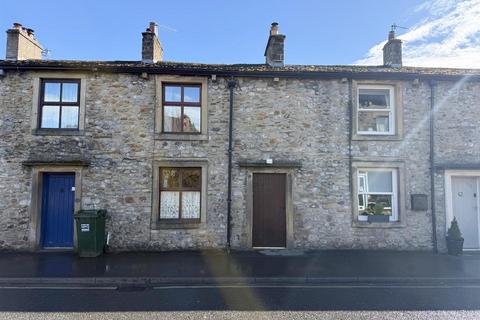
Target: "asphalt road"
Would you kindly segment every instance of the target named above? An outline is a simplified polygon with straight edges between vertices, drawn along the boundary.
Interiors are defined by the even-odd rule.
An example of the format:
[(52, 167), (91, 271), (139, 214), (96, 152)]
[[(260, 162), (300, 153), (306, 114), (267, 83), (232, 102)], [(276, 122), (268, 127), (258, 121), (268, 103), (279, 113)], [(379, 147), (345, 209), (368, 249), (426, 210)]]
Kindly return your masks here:
[(33, 289), (29, 288), (0, 288), (0, 312), (151, 312), (160, 311), (164, 312), (217, 311), (345, 311), (396, 311), (443, 310), (480, 310), (480, 286), (459, 287), (443, 286), (398, 286), (390, 287), (374, 286), (327, 286), (307, 287), (303, 286), (275, 287), (249, 287), (241, 286), (209, 287), (177, 287), (143, 288), (126, 287), (121, 289), (113, 288), (92, 289), (80, 288)]

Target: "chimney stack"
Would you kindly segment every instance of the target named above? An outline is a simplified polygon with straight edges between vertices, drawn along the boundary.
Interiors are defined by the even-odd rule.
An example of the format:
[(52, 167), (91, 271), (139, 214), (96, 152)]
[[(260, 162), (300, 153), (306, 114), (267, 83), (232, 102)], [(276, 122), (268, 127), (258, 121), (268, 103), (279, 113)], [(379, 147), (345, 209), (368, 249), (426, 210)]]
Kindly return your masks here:
[(383, 65), (387, 67), (402, 67), (402, 40), (395, 38), (395, 31), (392, 29), (389, 33), (388, 38), (388, 42), (384, 45), (383, 50)]
[(279, 33), (278, 23), (274, 22), (271, 25), (270, 33), (266, 48), (265, 50), (266, 64), (273, 67), (280, 67), (284, 66), (284, 41), (286, 36)]
[(150, 22), (150, 26), (146, 30), (146, 31), (142, 33), (142, 63), (155, 63), (163, 60), (163, 49), (161, 45), (160, 41), (158, 37), (158, 25), (154, 22)]
[(6, 60), (25, 60), (42, 59), (42, 51), (43, 49), (39, 42), (35, 38), (33, 29), (23, 27), (20, 23), (14, 23), (12, 28), (7, 30)]

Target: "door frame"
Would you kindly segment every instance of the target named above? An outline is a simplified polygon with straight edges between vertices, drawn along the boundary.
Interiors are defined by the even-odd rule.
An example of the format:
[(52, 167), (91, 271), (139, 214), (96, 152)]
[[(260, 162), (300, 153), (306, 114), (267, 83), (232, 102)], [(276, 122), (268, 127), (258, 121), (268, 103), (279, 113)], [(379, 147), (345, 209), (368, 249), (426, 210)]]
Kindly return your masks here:
[(284, 168), (247, 168), (247, 197), (246, 201), (247, 215), (247, 245), (253, 249), (267, 249), (265, 248), (257, 248), (253, 247), (253, 175), (256, 173), (285, 174), (285, 196), (286, 230), (286, 247), (276, 247), (271, 249), (290, 249), (294, 247), (293, 226), (294, 221), (293, 220), (293, 196), (292, 192), (293, 176), (293, 170)]
[[(30, 247), (32, 251), (43, 250), (41, 239), (42, 206), (43, 194), (43, 179), (44, 173), (74, 173), (75, 179), (74, 212), (76, 212), (81, 209), (82, 175), (83, 166), (46, 165), (32, 167), (32, 189), (30, 209), (29, 238)], [(73, 250), (77, 250), (77, 242), (76, 229), (74, 224), (73, 241)], [(69, 250), (67, 247), (65, 250)]]
[[(445, 235), (447, 231), (453, 218), (453, 205), (452, 182), (453, 177), (472, 177), (477, 178), (477, 214), (479, 218), (478, 221), (478, 230), (480, 234), (480, 195), (478, 194), (480, 190), (480, 170), (445, 170), (445, 202), (446, 224)], [(479, 249), (466, 249), (464, 250), (479, 251), (480, 249), (480, 242), (479, 245)]]

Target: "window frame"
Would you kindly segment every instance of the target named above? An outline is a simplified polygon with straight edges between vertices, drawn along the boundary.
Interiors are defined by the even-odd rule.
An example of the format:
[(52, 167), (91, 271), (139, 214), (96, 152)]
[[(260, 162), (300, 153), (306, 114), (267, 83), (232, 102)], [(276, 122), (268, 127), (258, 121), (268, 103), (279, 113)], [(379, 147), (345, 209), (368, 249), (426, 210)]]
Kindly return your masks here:
[[(37, 129), (40, 130), (67, 131), (80, 131), (81, 113), (82, 83), (82, 79), (78, 78), (40, 78), (40, 86), (38, 102), (38, 110)], [(59, 127), (55, 128), (46, 128), (42, 127), (43, 110), (45, 106), (59, 106)], [(62, 128), (61, 125), (62, 115), (62, 111), (63, 107), (78, 107), (77, 118), (77, 128)], [(77, 102), (62, 102), (63, 83), (75, 83), (78, 85), (77, 92)], [(46, 83), (60, 83), (60, 101), (56, 102), (50, 101), (45, 101), (45, 87)]]
[[(208, 208), (208, 158), (160, 158), (153, 161), (152, 191), (151, 212), (151, 219), (150, 225), (152, 230), (156, 230), (169, 229), (188, 229), (203, 228), (207, 222)], [(201, 168), (201, 208), (200, 223), (178, 223), (174, 221), (167, 223), (159, 219), (160, 215), (160, 168), (164, 167), (196, 167)]]
[[(350, 184), (351, 188), (351, 226), (355, 228), (370, 228), (379, 229), (399, 228), (403, 228), (407, 226), (407, 219), (408, 219), (406, 203), (407, 185), (405, 161), (400, 159), (388, 158), (381, 160), (375, 157), (353, 157), (351, 164)], [(379, 222), (373, 223), (358, 219), (358, 175), (359, 169), (362, 170), (377, 169), (397, 169), (397, 186), (394, 187), (397, 192), (397, 213), (398, 221)]]
[[(209, 141), (208, 122), (209, 111), (208, 94), (209, 78), (206, 76), (191, 76), (169, 75), (155, 75), (155, 130), (154, 139), (166, 141)], [(201, 134), (162, 133), (163, 117), (163, 108), (162, 104), (163, 98), (163, 84), (169, 84), (184, 83), (201, 85)]]
[[(395, 85), (365, 84), (359, 84), (356, 88), (356, 134), (360, 136), (394, 136), (396, 133), (396, 108), (397, 110), (396, 101), (396, 94)], [(360, 112), (389, 112), (389, 132), (371, 131), (359, 131), (359, 116)], [(389, 108), (381, 109), (362, 109), (359, 102), (360, 91), (361, 89), (382, 90), (389, 89)]]
[[(203, 130), (202, 125), (202, 83), (180, 82), (162, 82), (162, 92), (161, 110), (162, 114), (161, 133), (168, 135), (172, 134), (191, 135), (201, 135)], [(200, 109), (200, 127), (198, 132), (185, 132), (183, 127), (184, 107), (194, 107)], [(181, 131), (165, 131), (165, 106), (180, 107), (181, 111), (180, 118), (182, 122)], [(169, 86), (176, 86), (181, 88), (181, 96), (180, 101), (175, 102), (173, 101), (166, 101), (165, 88)], [(184, 102), (184, 87), (196, 88), (200, 89), (199, 90), (199, 102)]]
[[(166, 167), (159, 167), (159, 191), (158, 196), (159, 200), (158, 203), (159, 207), (158, 212), (158, 221), (161, 223), (189, 224), (196, 223), (201, 223), (202, 211), (202, 207), (201, 203), (202, 199), (202, 169), (200, 166), (194, 167), (178, 167), (170, 166)], [(183, 178), (182, 171), (195, 169), (200, 171), (200, 180), (198, 188), (185, 188), (181, 185), (177, 188), (169, 188), (165, 189), (162, 187), (163, 175), (163, 169), (177, 169), (180, 173), (179, 179), (182, 184)], [(161, 191), (172, 192), (179, 192), (179, 218), (161, 218)], [(182, 218), (182, 196), (183, 192), (192, 192), (192, 191), (200, 193), (200, 210), (198, 218), (190, 218), (186, 219)]]
[[(368, 202), (368, 195), (389, 195), (392, 197), (391, 201), (392, 205), (391, 210), (392, 213), (389, 217), (389, 222), (398, 222), (399, 218), (398, 217), (398, 192), (399, 188), (398, 183), (398, 169), (385, 167), (386, 168), (357, 167), (357, 183), (358, 185), (356, 193), (357, 200), (361, 194), (366, 197)], [(360, 178), (364, 178), (365, 189), (368, 189), (368, 172), (391, 172), (392, 178), (392, 192), (372, 192), (365, 190), (361, 193), (359, 186)], [(359, 222), (360, 211), (358, 201), (355, 209), (357, 212), (357, 219)], [(359, 175), (362, 171), (367, 173), (364, 175)], [(365, 205), (368, 206), (368, 203)], [(365, 197), (364, 200), (365, 203)]]

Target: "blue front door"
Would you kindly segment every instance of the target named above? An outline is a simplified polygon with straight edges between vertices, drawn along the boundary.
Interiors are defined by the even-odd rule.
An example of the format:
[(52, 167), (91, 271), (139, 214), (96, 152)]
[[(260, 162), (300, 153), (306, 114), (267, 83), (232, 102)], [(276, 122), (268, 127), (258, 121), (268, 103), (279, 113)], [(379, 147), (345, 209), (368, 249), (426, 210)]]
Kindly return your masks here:
[(43, 248), (69, 248), (73, 247), (73, 226), (75, 173), (45, 173), (43, 177), (42, 212), (41, 235)]

